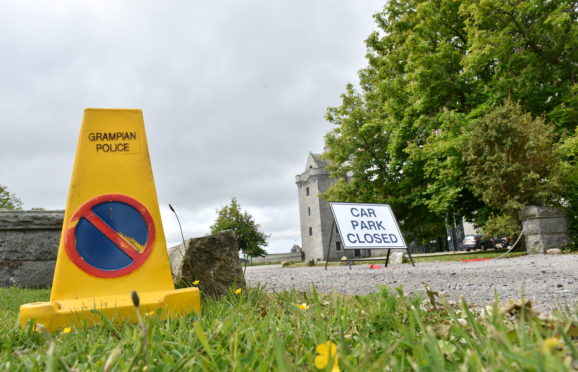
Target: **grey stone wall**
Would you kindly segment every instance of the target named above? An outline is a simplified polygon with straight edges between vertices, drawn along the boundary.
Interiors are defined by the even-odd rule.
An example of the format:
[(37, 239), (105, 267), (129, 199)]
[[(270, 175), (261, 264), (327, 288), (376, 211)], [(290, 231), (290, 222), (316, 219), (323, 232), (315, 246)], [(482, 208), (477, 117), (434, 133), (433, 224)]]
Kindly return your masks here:
[(268, 254), (263, 257), (253, 257), (250, 259), (252, 263), (278, 263), (284, 261), (289, 261), (300, 262), (302, 261), (300, 252), (295, 253), (284, 253)]
[(531, 254), (540, 253), (544, 253), (551, 248), (560, 248), (570, 243), (567, 227), (567, 221), (563, 212), (555, 207), (527, 206), (519, 213), (519, 217), (522, 221), (527, 252)]
[(64, 215), (64, 211), (14, 211), (0, 210), (0, 286), (14, 286), (34, 288), (51, 286), (54, 273), (54, 268), (59, 245), (60, 237)]

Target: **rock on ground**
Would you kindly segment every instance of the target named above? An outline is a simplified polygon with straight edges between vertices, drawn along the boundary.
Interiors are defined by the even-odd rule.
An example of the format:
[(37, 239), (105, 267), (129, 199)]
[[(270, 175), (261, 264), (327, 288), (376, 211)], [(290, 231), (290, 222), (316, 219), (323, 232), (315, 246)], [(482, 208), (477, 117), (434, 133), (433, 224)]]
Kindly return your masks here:
[(370, 269), (368, 264), (353, 265), (351, 270), (346, 266), (329, 266), (325, 272), (324, 266), (283, 268), (278, 265), (248, 267), (245, 276), (248, 286), (264, 285), (266, 290), (275, 291), (294, 289), (301, 291), (310, 291), (313, 284), (319, 292), (337, 292), (345, 294), (366, 294), (375, 292), (384, 285), (393, 288), (402, 286), (405, 294), (420, 294), (425, 299), (425, 288), (422, 282), (427, 283), (433, 290), (444, 293), (448, 300), (458, 302), (462, 295), (468, 303), (477, 306), (482, 306), (493, 303), (497, 292), (501, 302), (511, 299), (519, 299), (523, 296), (531, 301), (534, 308), (542, 312), (550, 313), (556, 308), (567, 305), (574, 309), (578, 304), (578, 254), (566, 254), (562, 255), (537, 255), (470, 262), (439, 262), (417, 263), (415, 268), (411, 264), (391, 265), (384, 269)]
[(215, 234), (187, 240), (184, 251), (181, 245), (170, 248), (169, 255), (174, 278), (176, 283), (184, 282), (187, 286), (197, 280), (201, 281), (199, 286), (204, 294), (215, 296), (221, 296), (226, 294), (232, 285), (238, 288), (245, 288), (245, 281), (238, 254), (238, 244), (234, 232), (230, 229)]

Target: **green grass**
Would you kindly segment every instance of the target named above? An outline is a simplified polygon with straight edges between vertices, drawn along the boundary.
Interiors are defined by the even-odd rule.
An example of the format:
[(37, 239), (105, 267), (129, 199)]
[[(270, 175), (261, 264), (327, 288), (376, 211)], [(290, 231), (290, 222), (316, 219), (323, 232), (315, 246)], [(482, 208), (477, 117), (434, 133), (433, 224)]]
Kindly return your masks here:
[[(219, 300), (203, 298), (202, 317), (194, 314), (164, 322), (155, 315), (146, 317), (146, 347), (141, 327), (137, 324), (104, 325), (90, 328), (73, 328), (70, 333), (55, 332), (50, 335), (35, 331), (32, 324), (23, 329), (16, 326), (17, 310), (20, 303), (49, 299), (47, 290), (23, 290), (10, 288), (0, 290), (2, 305), (2, 320), (0, 332), (0, 371), (35, 370), (103, 370), (107, 359), (113, 370), (132, 370), (187, 371), (191, 370), (208, 371), (315, 371), (316, 346), (329, 340), (336, 344), (341, 371), (494, 371), (505, 370), (550, 371), (567, 371), (577, 366), (578, 311), (567, 309), (556, 312), (551, 320), (542, 320), (530, 311), (515, 314), (515, 307), (511, 306), (508, 313), (501, 313), (496, 306), (481, 314), (470, 311), (466, 304), (452, 306), (430, 291), (433, 301), (404, 295), (401, 289), (393, 290), (383, 287), (378, 293), (364, 296), (325, 295), (292, 291), (270, 294), (258, 288), (250, 289), (238, 295), (232, 293)], [(309, 307), (303, 311), (295, 305), (305, 303)]]
[(20, 305), (25, 303), (29, 303), (43, 301), (48, 301), (50, 294), (49, 289), (34, 290), (28, 289), (22, 289), (14, 287), (7, 288), (0, 288), (0, 325), (12, 324), (16, 322)]

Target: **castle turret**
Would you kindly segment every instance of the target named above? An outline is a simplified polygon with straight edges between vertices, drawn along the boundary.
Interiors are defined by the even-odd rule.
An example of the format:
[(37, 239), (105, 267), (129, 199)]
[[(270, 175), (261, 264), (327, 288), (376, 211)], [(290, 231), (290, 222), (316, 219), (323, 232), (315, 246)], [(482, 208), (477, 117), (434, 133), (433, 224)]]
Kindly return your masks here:
[[(327, 248), (331, 236), (331, 245), (329, 253), (329, 259), (337, 259), (343, 256), (344, 254), (328, 201), (324, 199), (319, 198), (319, 194), (325, 192), (334, 182), (326, 168), (328, 163), (318, 154), (309, 153), (306, 164), (305, 171), (296, 177), (296, 182), (298, 190), (302, 246), (306, 259), (324, 260), (327, 259)], [(331, 228), (335, 229), (331, 235)]]

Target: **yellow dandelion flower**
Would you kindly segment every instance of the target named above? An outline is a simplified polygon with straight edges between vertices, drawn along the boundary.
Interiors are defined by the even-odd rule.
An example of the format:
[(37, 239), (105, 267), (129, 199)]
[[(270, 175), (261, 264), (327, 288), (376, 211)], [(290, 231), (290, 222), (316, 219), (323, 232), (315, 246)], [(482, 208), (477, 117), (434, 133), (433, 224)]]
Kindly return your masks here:
[(548, 338), (547, 338), (543, 341), (544, 349), (549, 352), (550, 352), (561, 349), (564, 347), (564, 343), (558, 338), (554, 337), (550, 337)]
[(307, 310), (309, 307), (310, 306), (305, 303), (301, 303), (303, 304), (296, 304), (296, 307), (302, 310)]
[(318, 354), (315, 358), (314, 364), (317, 369), (324, 369), (331, 363), (332, 367), (330, 372), (341, 372), (338, 363), (338, 359), (336, 351), (336, 345), (331, 341), (327, 341), (327, 342), (317, 345), (316, 350)]
[(150, 317), (155, 315), (155, 311), (151, 311), (146, 313), (145, 314), (146, 317)]
[(233, 292), (237, 295), (238, 295), (242, 292), (242, 288), (239, 288), (237, 289)]
[(71, 333), (72, 329), (71, 327), (65, 327), (62, 332), (63, 334), (70, 333)]
[(194, 286), (198, 286), (200, 284), (200, 280), (196, 280), (192, 283)]

